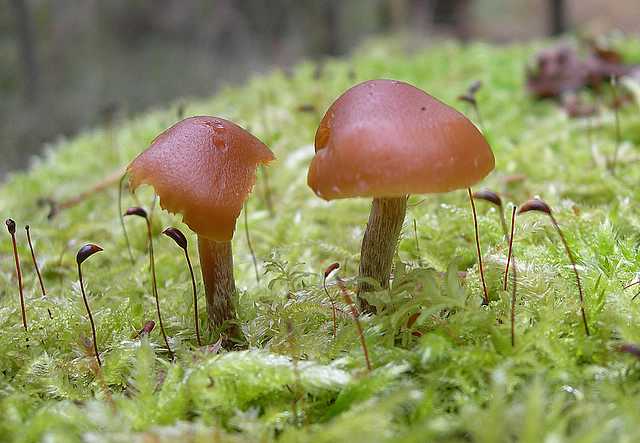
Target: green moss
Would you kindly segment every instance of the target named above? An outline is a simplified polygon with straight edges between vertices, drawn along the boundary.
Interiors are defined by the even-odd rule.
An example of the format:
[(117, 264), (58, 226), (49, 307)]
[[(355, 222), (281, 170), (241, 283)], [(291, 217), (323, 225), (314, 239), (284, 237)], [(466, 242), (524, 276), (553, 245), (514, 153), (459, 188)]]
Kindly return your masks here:
[[(209, 99), (187, 102), (185, 115), (212, 114), (238, 121), (270, 145), (278, 159), (268, 171), (277, 217), (271, 217), (264, 202), (262, 177), (247, 205), (252, 241), (260, 265), (261, 281), (257, 284), (240, 217), (234, 242), (239, 311), (249, 350), (217, 355), (194, 349), (191, 284), (181, 251), (159, 229), (174, 224), (190, 232), (178, 219), (156, 209), (154, 230), (159, 290), (165, 326), (178, 361), (169, 363), (158, 329), (141, 341), (132, 337), (155, 313), (148, 275), (144, 225), (128, 222), (135, 263), (130, 263), (119, 222), (115, 185), (50, 220), (36, 202), (42, 197), (67, 198), (78, 194), (125, 165), (175, 119), (176, 108), (159, 110), (57, 143), (26, 173), (12, 176), (0, 190), (0, 214), (17, 220), (30, 332), (22, 331), (9, 237), (0, 243), (0, 439), (11, 441), (171, 441), (176, 440), (213, 441), (478, 441), (638, 441), (637, 411), (640, 407), (640, 363), (614, 350), (621, 341), (640, 342), (640, 307), (622, 287), (639, 270), (640, 172), (635, 163), (640, 127), (636, 104), (620, 112), (624, 144), (616, 177), (607, 172), (601, 161), (615, 150), (614, 116), (606, 110), (594, 120), (590, 136), (585, 121), (569, 120), (554, 103), (531, 101), (523, 87), (524, 67), (540, 45), (493, 47), (482, 43), (463, 47), (445, 42), (426, 50), (406, 51), (399, 43), (379, 42), (362, 49), (349, 60), (328, 62), (318, 80), (312, 63), (297, 65), (291, 77), (277, 71)], [(580, 323), (578, 293), (564, 250), (547, 218), (529, 213), (519, 220), (514, 249), (518, 269), (517, 346), (512, 349), (509, 339), (510, 293), (501, 290), (501, 273), (507, 256), (497, 211), (479, 201), (479, 221), (492, 304), (483, 309), (473, 239), (473, 228), (466, 192), (412, 197), (396, 261), (396, 281), (390, 293), (377, 295), (388, 307), (381, 315), (362, 319), (375, 371), (367, 376), (357, 336), (343, 303), (339, 304), (337, 337), (332, 337), (330, 302), (322, 289), (321, 273), (330, 262), (340, 261), (345, 279), (356, 275), (360, 242), (370, 205), (366, 200), (322, 202), (305, 185), (315, 127), (324, 109), (354, 81), (387, 76), (413, 83), (472, 116), (456, 98), (476, 78), (485, 82), (478, 98), (487, 134), (497, 158), (496, 171), (481, 184), (502, 193), (511, 205), (538, 194), (552, 206), (578, 261), (585, 288), (587, 311), (593, 335), (587, 339)], [(105, 367), (97, 377), (82, 339), (91, 335), (77, 284), (75, 250), (89, 240), (106, 249), (83, 265), (89, 302), (93, 310)], [(40, 298), (22, 227), (29, 222), (49, 294), (47, 301)], [(639, 59), (640, 43), (634, 39), (616, 42), (631, 59)], [(138, 203), (149, 207), (153, 195), (148, 189), (138, 194)], [(412, 329), (407, 328), (408, 317), (421, 311)], [(189, 234), (190, 252), (195, 259), (195, 237)], [(520, 182), (505, 180), (517, 173), (526, 177)], [(330, 281), (329, 292), (339, 299), (337, 288)], [(208, 344), (218, 339), (205, 333)], [(127, 194), (124, 205), (135, 203)]]

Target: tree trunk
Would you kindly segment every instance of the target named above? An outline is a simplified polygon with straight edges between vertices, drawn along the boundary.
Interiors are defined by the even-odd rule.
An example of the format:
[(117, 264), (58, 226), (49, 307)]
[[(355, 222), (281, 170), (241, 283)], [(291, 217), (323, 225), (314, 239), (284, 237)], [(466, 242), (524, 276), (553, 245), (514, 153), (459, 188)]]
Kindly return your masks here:
[(549, 31), (552, 36), (556, 36), (562, 34), (566, 31), (567, 27), (566, 6), (565, 0), (549, 0)]

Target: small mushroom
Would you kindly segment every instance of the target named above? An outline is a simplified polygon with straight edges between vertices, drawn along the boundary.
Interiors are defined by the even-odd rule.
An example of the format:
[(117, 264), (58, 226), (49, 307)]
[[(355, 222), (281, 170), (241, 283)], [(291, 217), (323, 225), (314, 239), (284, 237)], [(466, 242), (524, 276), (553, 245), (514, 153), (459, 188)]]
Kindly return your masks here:
[[(200, 260), (205, 289), (209, 323), (212, 328), (220, 328), (228, 321), (232, 322), (236, 319), (234, 303), (235, 288), (231, 242), (235, 228), (236, 222), (244, 203), (255, 184), (257, 166), (273, 161), (274, 155), (265, 144), (235, 123), (217, 117), (200, 116), (184, 119), (162, 133), (152, 142), (149, 148), (132, 161), (128, 168), (132, 191), (143, 184), (151, 185), (160, 199), (161, 206), (170, 212), (182, 214), (184, 222), (197, 234)], [(230, 334), (237, 334), (237, 329), (231, 325)]]
[[(475, 125), (460, 113), (421, 90), (409, 84), (392, 80), (372, 80), (354, 86), (337, 99), (327, 111), (317, 130), (315, 140), (315, 155), (308, 171), (308, 184), (317, 195), (326, 200), (357, 197), (373, 198), (373, 204), (362, 245), (358, 295), (372, 291), (371, 278), (383, 288), (388, 288), (393, 256), (405, 215), (407, 195), (438, 193), (467, 188), (481, 180), (494, 168), (495, 161), (491, 149)], [(361, 299), (364, 309), (372, 313), (374, 309)]]

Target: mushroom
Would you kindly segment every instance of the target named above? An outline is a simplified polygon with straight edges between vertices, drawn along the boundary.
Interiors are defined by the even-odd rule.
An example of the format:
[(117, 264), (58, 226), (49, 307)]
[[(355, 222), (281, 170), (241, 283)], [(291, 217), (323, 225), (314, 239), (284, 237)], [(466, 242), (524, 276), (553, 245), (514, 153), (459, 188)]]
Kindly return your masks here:
[(383, 288), (388, 288), (393, 256), (405, 215), (407, 195), (438, 193), (467, 188), (484, 178), (494, 168), (495, 160), (489, 145), (474, 124), (460, 113), (421, 90), (407, 83), (391, 80), (370, 80), (352, 87), (340, 96), (326, 112), (317, 130), (315, 138), (315, 154), (308, 171), (308, 184), (317, 195), (326, 200), (356, 197), (373, 197), (373, 203), (362, 245), (358, 292), (363, 308), (369, 312), (375, 311), (360, 295), (374, 289), (372, 279)]
[(231, 335), (236, 335), (237, 329), (233, 324), (225, 325), (228, 321), (232, 322), (236, 319), (234, 302), (235, 288), (231, 242), (235, 228), (236, 220), (255, 182), (257, 165), (270, 163), (274, 158), (273, 153), (258, 139), (235, 123), (217, 117), (197, 116), (182, 120), (156, 137), (148, 148), (130, 163), (128, 169), (132, 191), (144, 184), (151, 185), (160, 199), (161, 207), (172, 213), (181, 213), (184, 222), (197, 234), (201, 268), (205, 289), (209, 326), (220, 329), (226, 325)]

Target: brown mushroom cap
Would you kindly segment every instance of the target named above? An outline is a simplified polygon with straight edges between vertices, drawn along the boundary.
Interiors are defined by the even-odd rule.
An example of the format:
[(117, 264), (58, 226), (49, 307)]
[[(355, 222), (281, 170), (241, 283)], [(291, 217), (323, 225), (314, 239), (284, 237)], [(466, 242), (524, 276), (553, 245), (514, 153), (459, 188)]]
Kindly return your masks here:
[(184, 222), (198, 235), (217, 241), (227, 241), (232, 238), (236, 220), (250, 191), (255, 183), (257, 166), (272, 161), (275, 157), (266, 145), (238, 125), (220, 118), (205, 116), (185, 118), (158, 136), (145, 151), (132, 161), (128, 168), (131, 188), (135, 189), (142, 184), (152, 185), (159, 197), (161, 206), (170, 212), (182, 214)]
[(437, 193), (469, 187), (484, 178), (495, 166), (494, 156), (487, 142), (472, 122), (460, 113), (421, 90), (406, 83), (390, 80), (371, 80), (352, 87), (337, 99), (327, 111), (320, 124), (315, 137), (316, 154), (309, 167), (308, 184), (318, 196), (326, 200), (354, 197), (398, 197), (410, 194)]

